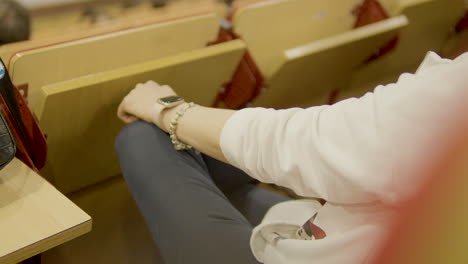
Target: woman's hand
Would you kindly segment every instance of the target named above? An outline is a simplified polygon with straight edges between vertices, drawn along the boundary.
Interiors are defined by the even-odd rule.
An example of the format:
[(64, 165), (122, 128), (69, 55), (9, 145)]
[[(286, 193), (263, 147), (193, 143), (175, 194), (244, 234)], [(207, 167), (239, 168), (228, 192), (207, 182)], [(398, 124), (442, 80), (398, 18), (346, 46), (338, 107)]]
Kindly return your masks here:
[(140, 119), (150, 123), (153, 123), (160, 126), (159, 122), (160, 118), (154, 116), (154, 106), (159, 98), (176, 95), (172, 88), (166, 85), (160, 85), (153, 81), (149, 81), (143, 84), (137, 84), (135, 88), (124, 98), (118, 108), (117, 116), (125, 123), (131, 123)]
[[(208, 107), (198, 106), (191, 109), (184, 114), (183, 118), (180, 118), (177, 130), (177, 136), (179, 140), (192, 146), (199, 151), (224, 162), (227, 162), (221, 150), (219, 143), (221, 133), (225, 123), (235, 111), (231, 110), (210, 108)], [(163, 111), (163, 116), (158, 115), (158, 111), (157, 100), (162, 97), (173, 96), (177, 94), (168, 86), (161, 86), (151, 80), (144, 84), (138, 84), (123, 100), (118, 109), (118, 117), (123, 121), (127, 123), (133, 122), (139, 119), (155, 124), (163, 130), (167, 132), (168, 124), (179, 108), (184, 106), (184, 104)], [(199, 125), (201, 121), (203, 125)]]

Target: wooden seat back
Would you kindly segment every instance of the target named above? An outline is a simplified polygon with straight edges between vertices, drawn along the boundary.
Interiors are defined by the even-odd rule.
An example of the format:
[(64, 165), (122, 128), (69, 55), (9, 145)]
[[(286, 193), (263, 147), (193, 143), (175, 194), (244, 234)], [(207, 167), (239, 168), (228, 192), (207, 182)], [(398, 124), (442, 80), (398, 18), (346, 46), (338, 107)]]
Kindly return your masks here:
[(253, 105), (265, 107), (284, 108), (297, 106), (305, 107), (327, 103), (328, 95), (335, 89), (345, 87), (351, 80), (352, 74), (364, 61), (372, 56), (376, 49), (383, 46), (394, 38), (398, 31), (409, 23), (405, 16), (399, 16), (330, 37), (312, 42), (308, 44), (284, 51), (281, 60), (277, 62), (275, 73), (267, 84), (266, 89), (255, 101)]
[(405, 72), (414, 72), (422, 61), (428, 51), (440, 52), (453, 34), (456, 26), (466, 11), (464, 0), (401, 0), (401, 13), (407, 17), (409, 21), (409, 25), (401, 30), (399, 42), (395, 50), (386, 56), (363, 67), (357, 71), (349, 88), (340, 94), (340, 99), (363, 95), (365, 93), (373, 90), (378, 84), (385, 84), (397, 81), (398, 77)]
[(137, 28), (100, 36), (19, 52), (11, 59), (10, 68), (13, 83), (19, 86), (28, 85), (28, 100), (33, 111), (37, 111), (38, 101), (38, 93), (43, 86), (122, 67), (133, 64), (169, 56), (203, 47), (216, 38), (218, 30), (218, 16), (214, 14), (206, 14)]
[[(353, 12), (362, 2), (362, 0), (345, 0), (321, 1), (299, 0), (275, 0), (271, 1), (260, 1), (237, 9), (233, 16), (234, 31), (244, 40), (245, 40), (254, 59), (267, 82), (274, 74), (274, 68), (278, 63), (281, 58), (284, 51), (322, 39), (351, 30), (356, 22), (356, 18)], [(386, 1), (390, 4), (390, 0)]]
[(37, 39), (53, 37), (57, 35), (65, 34), (71, 31), (105, 29), (109, 30), (142, 25), (159, 21), (209, 12), (224, 15), (225, 8), (222, 4), (215, 0), (200, 0), (196, 1), (184, 0), (180, 0), (170, 1), (166, 6), (157, 8), (152, 7), (150, 1), (142, 2), (133, 7), (124, 8), (122, 0), (100, 0), (96, 1), (92, 1), (73, 3), (66, 3), (31, 10), (32, 19), (33, 33), (32, 38)]
[(120, 130), (124, 125), (116, 116), (117, 107), (125, 95), (138, 83), (153, 80), (161, 84), (171, 85), (179, 95), (184, 97), (188, 101), (193, 101), (201, 105), (210, 106), (222, 84), (230, 80), (245, 51), (245, 45), (240, 39), (175, 55), (119, 68), (41, 87), (37, 102), (37, 115), (43, 131), (47, 134), (49, 151), (46, 165), (40, 173), (52, 181), (59, 190), (66, 193), (72, 192), (120, 174), (120, 170), (114, 148), (114, 140)]
[(383, 47), (398, 35), (399, 30), (406, 26), (408, 22), (404, 16), (395, 16), (400, 10), (400, 2), (395, 0), (380, 1), (390, 18), (375, 24), (367, 25), (361, 28), (355, 29), (357, 19), (356, 12), (363, 2), (362, 0), (332, 1), (284, 0), (275, 1), (260, 1), (239, 7), (233, 16), (234, 31), (246, 42), (253, 58), (257, 64), (265, 79), (265, 91), (252, 103), (256, 106), (283, 108), (295, 106), (307, 106), (327, 103), (331, 91), (345, 87), (350, 83), (352, 75), (357, 68), (368, 60), (376, 51)]
[[(175, 20), (182, 18), (211, 13), (215, 13), (219, 16), (224, 16), (226, 11), (225, 7), (215, 0), (201, 0), (197, 1), (181, 0), (173, 0), (170, 4), (163, 8), (152, 8), (148, 5), (141, 5), (137, 7), (123, 10), (120, 6), (123, 1), (117, 0), (101, 0), (94, 2), (89, 2), (73, 4), (63, 4), (56, 6), (31, 10), (32, 22), (32, 35), (30, 40), (0, 46), (0, 57), (6, 62), (17, 52), (40, 47), (104, 34)], [(108, 21), (94, 24), (82, 16), (83, 10), (89, 6), (93, 7), (96, 6), (110, 15), (112, 19)]]

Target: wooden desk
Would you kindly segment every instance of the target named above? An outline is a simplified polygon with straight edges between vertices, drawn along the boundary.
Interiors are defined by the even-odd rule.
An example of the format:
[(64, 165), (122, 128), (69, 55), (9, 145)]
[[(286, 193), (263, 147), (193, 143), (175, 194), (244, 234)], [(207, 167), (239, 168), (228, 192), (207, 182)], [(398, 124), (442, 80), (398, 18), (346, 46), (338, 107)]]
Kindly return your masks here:
[(85, 213), (40, 176), (16, 159), (0, 171), (0, 264), (16, 263), (45, 251), (66, 242), (90, 231), (92, 223), (90, 216)]

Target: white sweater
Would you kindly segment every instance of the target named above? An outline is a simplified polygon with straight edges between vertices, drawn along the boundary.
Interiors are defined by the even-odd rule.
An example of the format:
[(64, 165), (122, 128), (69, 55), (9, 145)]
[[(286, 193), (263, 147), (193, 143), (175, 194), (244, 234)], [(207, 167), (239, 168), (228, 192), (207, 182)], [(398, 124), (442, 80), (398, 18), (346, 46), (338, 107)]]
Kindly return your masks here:
[[(434, 53), (429, 53), (416, 74), (403, 74), (397, 83), (379, 87), (359, 99), (353, 98), (334, 104), (303, 109), (297, 108), (282, 110), (258, 108), (245, 109), (237, 112), (225, 124), (221, 137), (221, 149), (229, 162), (260, 181), (290, 188), (301, 196), (323, 198), (329, 201), (323, 206), (313, 200), (292, 201), (279, 204), (270, 209), (261, 224), (254, 229), (251, 239), (251, 247), (255, 256), (260, 262), (268, 264), (319, 264), (368, 263), (380, 246), (379, 242), (394, 212), (395, 205), (411, 196), (421, 184), (423, 177), (416, 173), (421, 164), (437, 154), (433, 150), (445, 141), (444, 134), (457, 124), (468, 105), (468, 52), (453, 61), (442, 59)], [(297, 238), (297, 230), (318, 211), (314, 223), (326, 232), (326, 237), (319, 240), (304, 240)]]

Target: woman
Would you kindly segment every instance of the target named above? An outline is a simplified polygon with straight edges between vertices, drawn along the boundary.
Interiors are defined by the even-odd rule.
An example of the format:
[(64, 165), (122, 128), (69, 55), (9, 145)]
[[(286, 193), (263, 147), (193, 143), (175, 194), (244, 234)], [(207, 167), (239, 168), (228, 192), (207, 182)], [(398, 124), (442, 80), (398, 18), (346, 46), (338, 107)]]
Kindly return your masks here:
[[(124, 122), (131, 123), (119, 135), (116, 145), (123, 173), (166, 263), (289, 263), (369, 263), (379, 247), (379, 238), (384, 234), (398, 203), (408, 198), (418, 189), (423, 179), (414, 176), (419, 164), (431, 158), (432, 152), (444, 139), (443, 134), (455, 127), (462, 117), (468, 97), (467, 82), (468, 52), (453, 61), (443, 59), (430, 52), (416, 74), (403, 74), (397, 83), (379, 87), (359, 99), (352, 98), (333, 105), (281, 110), (254, 108), (237, 111), (217, 109), (190, 105), (177, 98), (172, 88), (151, 82), (140, 84), (126, 96), (119, 107), (118, 115)], [(253, 187), (247, 174), (260, 181), (287, 187), (304, 197), (322, 198), (328, 201), (323, 206), (315, 200), (284, 201), (283, 197)], [(241, 169), (244, 173), (215, 160), (222, 161)], [(181, 151), (175, 150), (173, 144), (179, 149), (194, 148)], [(169, 137), (163, 131), (175, 134)]]

